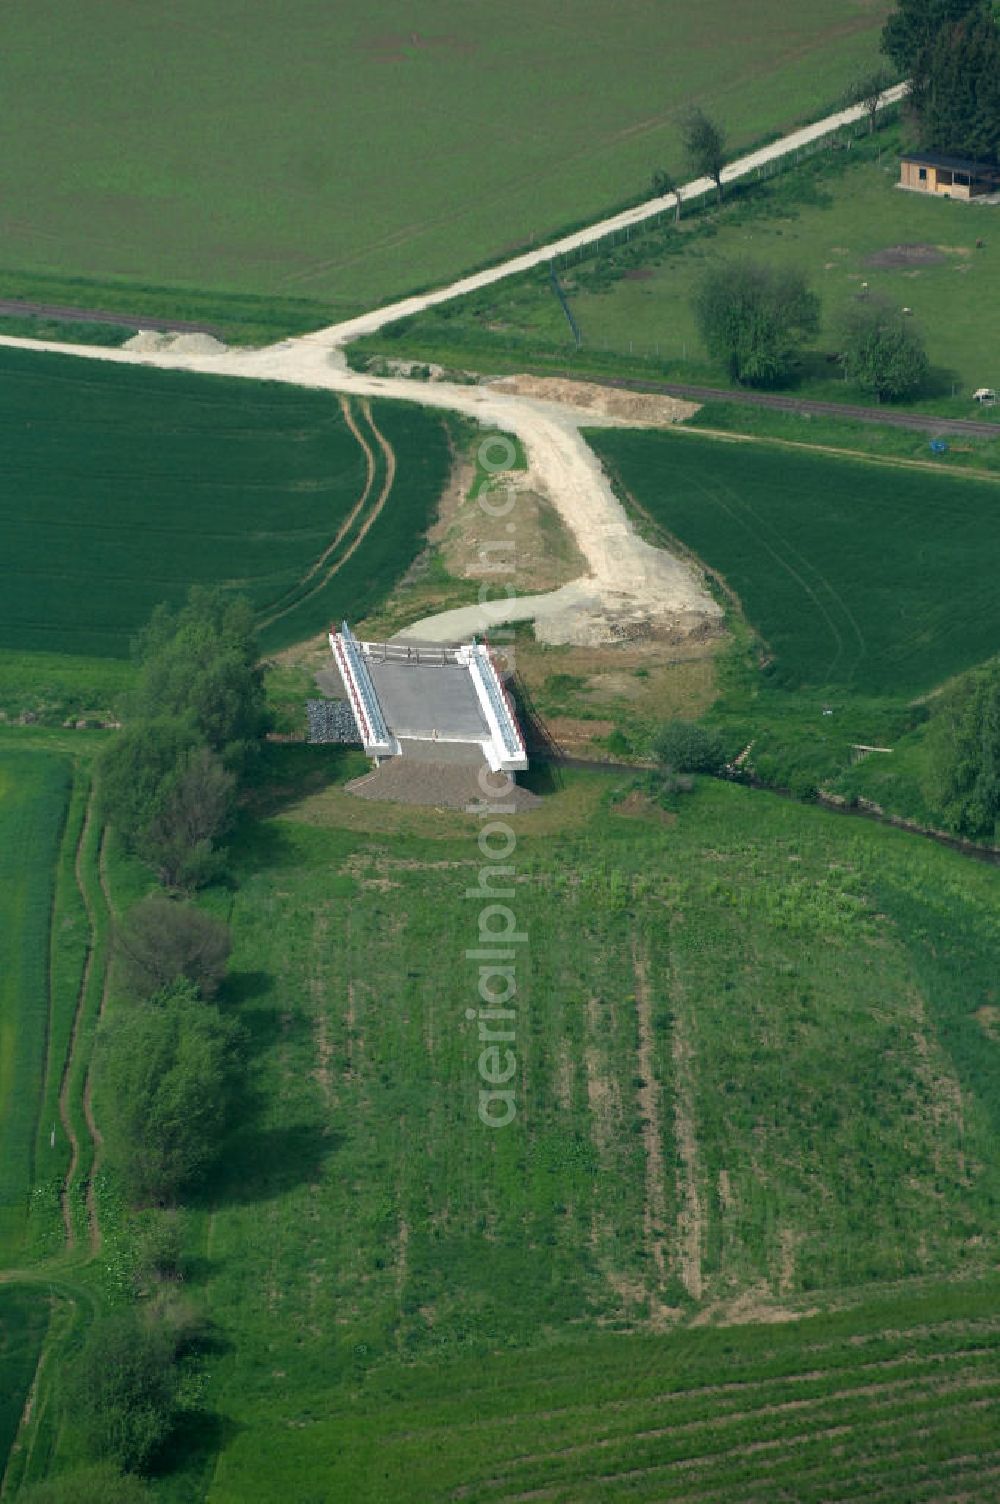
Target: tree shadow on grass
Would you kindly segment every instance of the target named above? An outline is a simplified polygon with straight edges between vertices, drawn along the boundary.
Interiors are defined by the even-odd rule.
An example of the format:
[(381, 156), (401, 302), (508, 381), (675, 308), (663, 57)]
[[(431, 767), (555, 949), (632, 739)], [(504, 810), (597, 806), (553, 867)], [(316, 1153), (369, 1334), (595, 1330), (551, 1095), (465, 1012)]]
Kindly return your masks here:
[(267, 743), (255, 761), (245, 784), (245, 801), (251, 814), (258, 819), (273, 816), (299, 800), (333, 785), (343, 784), (369, 769), (369, 762), (360, 749), (337, 745), (313, 745), (306, 743)]
[(171, 1433), (151, 1463), (150, 1474), (152, 1479), (170, 1478), (169, 1497), (175, 1500), (203, 1500), (219, 1455), (244, 1428), (229, 1417), (204, 1409), (186, 1409), (180, 1412)]
[(302, 1185), (316, 1182), (322, 1175), (326, 1160), (341, 1146), (342, 1136), (323, 1122), (308, 1122), (279, 1127), (261, 1127), (250, 1124), (235, 1131), (224, 1145), (214, 1168), (203, 1184), (197, 1199), (204, 1207), (253, 1204), (276, 1198)]
[(273, 979), (268, 971), (248, 970), (228, 972), (221, 985), (216, 1000), (222, 1008), (242, 1008), (244, 1004), (256, 998), (264, 996), (269, 992)]

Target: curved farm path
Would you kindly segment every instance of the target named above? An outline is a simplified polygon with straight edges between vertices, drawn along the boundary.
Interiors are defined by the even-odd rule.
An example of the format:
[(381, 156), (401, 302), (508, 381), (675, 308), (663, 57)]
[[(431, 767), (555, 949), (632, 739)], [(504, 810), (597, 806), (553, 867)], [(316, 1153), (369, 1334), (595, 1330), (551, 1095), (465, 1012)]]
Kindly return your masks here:
[[(593, 643), (619, 640), (626, 627), (656, 621), (683, 635), (723, 614), (691, 567), (639, 538), (592, 451), (581, 436), (580, 426), (642, 426), (553, 403), (475, 386), (376, 377), (349, 369), (342, 349), (348, 342), (403, 317), (418, 313), (546, 263), (669, 211), (676, 201), (673, 193), (641, 204), (529, 252), (435, 290), (396, 302), (336, 325), (259, 350), (232, 350), (209, 355), (169, 351), (143, 352), (0, 336), (2, 345), (74, 355), (83, 358), (283, 382), (365, 398), (395, 398), (462, 413), (483, 425), (518, 435), (528, 458), (530, 485), (549, 498), (587, 562), (587, 574), (556, 591), (512, 601), (506, 598), (416, 622), (408, 636), (446, 642), (516, 619), (534, 619), (539, 639), (554, 643)], [(825, 117), (729, 164), (722, 173), (724, 183), (738, 179), (864, 117), (863, 107), (856, 106)], [(704, 177), (680, 188), (680, 199), (695, 197), (713, 188)], [(887, 92), (883, 103), (895, 103), (906, 90), (903, 84)], [(387, 488), (374, 514), (386, 504)]]

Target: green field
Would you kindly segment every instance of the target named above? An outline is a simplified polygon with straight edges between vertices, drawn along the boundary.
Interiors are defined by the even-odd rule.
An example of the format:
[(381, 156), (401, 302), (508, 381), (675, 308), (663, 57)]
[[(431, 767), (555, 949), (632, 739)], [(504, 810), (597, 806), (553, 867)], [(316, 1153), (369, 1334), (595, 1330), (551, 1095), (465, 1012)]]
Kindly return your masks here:
[[(910, 307), (924, 335), (933, 369), (930, 387), (914, 405), (972, 414), (971, 392), (980, 386), (1000, 385), (1000, 367), (992, 323), (982, 313), (1000, 297), (1000, 247), (991, 240), (989, 209), (896, 190), (901, 133), (896, 128), (855, 140), (850, 151), (821, 152), (774, 178), (751, 180), (720, 209), (712, 203), (674, 225), (673, 220), (561, 268), (560, 280), (583, 338), (579, 350), (545, 272), (522, 276), (422, 315), (365, 340), (361, 348), (482, 369), (561, 369), (730, 385), (725, 365), (713, 363), (702, 346), (692, 302), (697, 281), (715, 261), (746, 257), (802, 269), (822, 300), (822, 325), (797, 374), (802, 394), (847, 402), (874, 400), (845, 383), (828, 357), (838, 349), (837, 320), (864, 283), (895, 306)], [(890, 253), (881, 265), (877, 259), (899, 246), (924, 248), (916, 258)]]
[[(487, 1132), (476, 1119), (475, 971), (463, 960), (476, 913), (463, 894), (477, 879), (476, 826), (463, 816), (360, 807), (335, 787), (297, 799), (282, 760), (262, 780), (275, 815), (246, 830), (237, 850), (238, 893), (218, 896), (235, 925), (230, 1000), (247, 1032), (253, 1099), (196, 1214), (198, 1287), (228, 1346), (213, 1363), (207, 1400), (230, 1434), (210, 1487), (200, 1452), (183, 1475), (213, 1502), (270, 1497), (277, 1478), (294, 1477), (302, 1500), (339, 1485), (357, 1500), (450, 1498), (451, 1487), (503, 1474), (498, 1497), (559, 1481), (564, 1499), (603, 1497), (594, 1478), (630, 1465), (664, 1469), (688, 1449), (716, 1452), (717, 1400), (695, 1393), (682, 1403), (692, 1431), (666, 1431), (657, 1393), (720, 1382), (720, 1365), (745, 1361), (783, 1379), (760, 1402), (815, 1393), (817, 1413), (845, 1423), (858, 1456), (905, 1444), (913, 1415), (933, 1410), (938, 1383), (966, 1384), (971, 1342), (951, 1343), (947, 1294), (927, 1295), (938, 1325), (916, 1343), (882, 1334), (897, 1318), (867, 1311), (846, 1320), (821, 1364), (809, 1338), (687, 1332), (691, 1319), (749, 1310), (759, 1317), (882, 1298), (885, 1287), (975, 1277), (995, 1260), (1000, 1175), (992, 1148), (1000, 1122), (1000, 1070), (979, 1015), (995, 985), (1000, 874), (906, 837), (728, 786), (704, 787), (671, 826), (622, 818), (606, 806), (611, 779), (573, 775), (543, 812), (517, 818), (517, 914), (529, 936), (518, 965), (518, 1118), (503, 1132)], [(768, 1409), (791, 1497), (812, 1418)], [(966, 1422), (939, 1413), (942, 1468), (978, 1433), (979, 1411)], [(724, 1454), (705, 1464), (704, 1483), (742, 1498), (738, 1463)], [(859, 1341), (900, 1364), (907, 1381), (891, 1398), (884, 1370), (860, 1357)], [(851, 1368), (850, 1377), (791, 1379), (826, 1363)], [(634, 1349), (597, 1336), (598, 1328), (646, 1334)], [(756, 1427), (733, 1402), (733, 1446)], [(621, 1404), (638, 1371), (651, 1386)], [(805, 1447), (806, 1470), (834, 1466)]]
[[(215, 1504), (270, 1501), (277, 1476), (288, 1498), (345, 1497), (363, 1504), (431, 1504), (457, 1498), (480, 1504), (539, 1497), (556, 1504), (604, 1504), (617, 1499), (714, 1504), (813, 1504), (877, 1498), (885, 1504), (993, 1498), (998, 1473), (997, 1424), (1000, 1414), (1000, 1326), (996, 1314), (997, 1284), (924, 1291), (832, 1316), (781, 1325), (686, 1331), (667, 1336), (570, 1338), (539, 1353), (496, 1351), (478, 1358), (370, 1376), (348, 1403), (330, 1395), (300, 1411), (291, 1431), (279, 1425), (264, 1398), (253, 1409), (253, 1422), (223, 1458), (208, 1498)], [(323, 1495), (325, 1481), (338, 1493)]]
[(791, 688), (840, 687), (871, 695), (916, 695), (996, 652), (998, 624), (994, 571), (1000, 543), (997, 485), (992, 481), (922, 471), (844, 457), (686, 434), (592, 431), (587, 437), (616, 478), (650, 520), (724, 578), (771, 657), (771, 677)]
[[(215, 0), (209, 9), (193, 0), (121, 14), (120, 7), (38, 0), (7, 17), (0, 87), (17, 127), (0, 169), (5, 218), (3, 294), (36, 293), (38, 272), (95, 279), (73, 302), (109, 306), (103, 283), (116, 282), (114, 307), (129, 307), (121, 285), (191, 288), (313, 297), (335, 316), (452, 275), (643, 193), (659, 164), (679, 166), (677, 113), (694, 99), (724, 116), (734, 148), (833, 107), (849, 79), (873, 60), (888, 0), (818, 0), (792, 11), (777, 0), (756, 0), (751, 21), (741, 0), (713, 0), (695, 9), (674, 0), (654, 8), (638, 0), (560, 8), (513, 0), (498, 11), (444, 0), (383, 0), (375, 9), (297, 0), (282, 5)], [(48, 67), (54, 48), (73, 66)], [(35, 107), (44, 86), (44, 121)]]
[(0, 933), (0, 1263), (12, 1261), (22, 1240), (35, 1167), (35, 1144), (46, 1065), (50, 1012), (50, 932), (57, 856), (65, 818), (70, 782), (69, 764), (63, 759), (38, 753), (5, 750), (0, 757), (0, 889), (4, 918)]
[(4, 1476), (10, 1450), (15, 1439), (25, 1403), (33, 1379), (49, 1319), (48, 1304), (36, 1289), (0, 1286), (0, 1371), (4, 1380), (0, 1387), (0, 1481)]
[[(0, 353), (0, 416), (10, 485), (0, 509), (0, 646), (15, 651), (127, 657), (131, 637), (158, 602), (179, 603), (193, 582), (222, 584), (247, 595), (258, 611), (266, 650), (321, 632), (332, 614), (360, 616), (387, 592), (419, 552), (451, 465), (442, 421), (409, 404), (351, 407), (354, 436), (335, 397), (281, 386), (84, 363), (72, 358), (5, 350)], [(400, 465), (389, 490), (389, 453)], [(0, 662), (0, 701), (7, 696)]]

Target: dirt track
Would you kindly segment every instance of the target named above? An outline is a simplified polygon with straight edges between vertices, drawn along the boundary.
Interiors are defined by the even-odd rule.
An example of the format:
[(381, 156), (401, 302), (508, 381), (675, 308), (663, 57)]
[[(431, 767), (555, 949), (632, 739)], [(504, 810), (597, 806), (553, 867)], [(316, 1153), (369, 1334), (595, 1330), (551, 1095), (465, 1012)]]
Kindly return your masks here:
[[(639, 539), (594, 455), (580, 435), (579, 426), (618, 425), (627, 419), (490, 388), (421, 382), (399, 377), (380, 378), (350, 370), (343, 355), (344, 344), (387, 323), (492, 284), (663, 213), (676, 202), (673, 194), (642, 204), (533, 251), (440, 288), (372, 311), (358, 318), (259, 350), (210, 353), (125, 350), (0, 337), (0, 343), (34, 350), (45, 349), (86, 358), (283, 382), (366, 397), (391, 397), (461, 412), (488, 427), (516, 433), (526, 448), (532, 487), (550, 499), (586, 561), (588, 574), (554, 592), (513, 601), (506, 597), (416, 623), (411, 632), (424, 640), (450, 641), (513, 619), (534, 619), (539, 640), (584, 645), (654, 634), (678, 637), (711, 629), (723, 612), (688, 565)], [(863, 117), (861, 106), (822, 119), (728, 165), (721, 176), (729, 182)], [(699, 195), (713, 186), (701, 178), (679, 189), (681, 198)], [(884, 96), (887, 104), (902, 96), (902, 86)], [(498, 538), (516, 526), (513, 522), (498, 525)]]
[[(412, 635), (426, 641), (451, 641), (514, 619), (534, 619), (540, 640), (581, 645), (664, 632), (676, 637), (703, 630), (723, 614), (689, 566), (638, 538), (595, 455), (580, 436), (579, 425), (617, 425), (621, 420), (495, 391), (492, 387), (420, 382), (400, 377), (378, 377), (348, 369), (342, 350), (309, 336), (255, 351), (232, 350), (213, 354), (135, 351), (3, 338), (0, 343), (119, 363), (277, 381), (365, 397), (395, 398), (464, 413), (485, 428), (517, 433), (528, 457), (530, 485), (550, 499), (587, 563), (587, 575), (555, 592), (511, 601), (503, 590), (500, 599), (414, 624)], [(497, 522), (498, 537), (504, 537), (508, 523)]]

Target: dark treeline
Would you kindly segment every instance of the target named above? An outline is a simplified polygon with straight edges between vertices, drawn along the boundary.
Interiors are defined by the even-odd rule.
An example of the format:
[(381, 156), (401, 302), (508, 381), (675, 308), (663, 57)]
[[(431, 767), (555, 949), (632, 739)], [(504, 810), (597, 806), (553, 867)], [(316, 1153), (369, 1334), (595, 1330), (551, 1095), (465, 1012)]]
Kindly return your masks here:
[(1000, 159), (1000, 26), (991, 0), (898, 0), (897, 8), (887, 21), (882, 36), (882, 49), (902, 75), (910, 80), (909, 106), (921, 145), (929, 149), (994, 163)]
[(159, 607), (134, 646), (140, 674), (124, 728), (107, 747), (97, 770), (102, 815), (126, 849), (150, 867), (161, 886), (134, 905), (115, 925), (112, 981), (115, 1003), (95, 1042), (95, 1070), (107, 1168), (128, 1203), (134, 1248), (133, 1303), (95, 1321), (63, 1384), (65, 1409), (94, 1463), (37, 1490), (38, 1504), (130, 1504), (147, 1496), (140, 1476), (154, 1467), (177, 1432), (185, 1374), (205, 1342), (207, 1321), (181, 1292), (185, 1273), (182, 1198), (200, 1185), (220, 1154), (240, 1073), (239, 1030), (217, 1001), (231, 951), (228, 926), (191, 902), (190, 893), (223, 875), (226, 837), (234, 818), (240, 782), (252, 764), (268, 723), (251, 608), (246, 601), (196, 587), (180, 611)]

